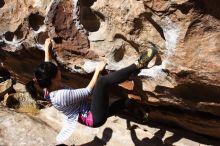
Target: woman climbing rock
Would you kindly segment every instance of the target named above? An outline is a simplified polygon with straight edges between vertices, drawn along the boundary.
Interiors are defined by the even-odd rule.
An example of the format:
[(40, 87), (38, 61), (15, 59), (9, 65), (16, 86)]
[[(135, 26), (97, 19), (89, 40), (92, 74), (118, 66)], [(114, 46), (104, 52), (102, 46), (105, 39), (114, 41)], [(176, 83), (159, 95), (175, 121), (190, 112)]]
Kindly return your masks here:
[[(45, 90), (45, 98), (50, 101), (55, 108), (60, 111), (65, 115), (64, 121), (64, 125), (60, 132), (56, 138), (57, 142), (60, 143), (69, 138), (72, 133), (73, 133), (76, 122), (86, 125), (90, 127), (98, 127), (104, 124), (108, 117), (116, 113), (119, 109), (123, 108), (125, 100), (119, 100), (115, 102), (109, 107), (109, 99), (108, 92), (107, 88), (111, 85), (120, 83), (128, 79), (131, 74), (136, 72), (143, 68), (147, 67), (148, 63), (149, 63), (158, 51), (154, 48), (149, 48), (142, 54), (137, 62), (129, 66), (115, 72), (110, 73), (106, 75), (99, 77), (100, 72), (103, 70), (106, 64), (105, 62), (101, 62), (97, 65), (93, 76), (87, 87), (78, 89), (73, 89), (62, 84), (61, 81), (61, 72), (54, 63), (50, 62), (51, 56), (50, 57), (51, 52), (50, 52), (52, 45), (51, 40), (47, 39), (45, 43), (45, 61), (37, 67), (34, 71), (35, 76), (34, 80), (39, 86)], [(89, 95), (92, 95), (92, 101), (90, 105), (86, 99)]]

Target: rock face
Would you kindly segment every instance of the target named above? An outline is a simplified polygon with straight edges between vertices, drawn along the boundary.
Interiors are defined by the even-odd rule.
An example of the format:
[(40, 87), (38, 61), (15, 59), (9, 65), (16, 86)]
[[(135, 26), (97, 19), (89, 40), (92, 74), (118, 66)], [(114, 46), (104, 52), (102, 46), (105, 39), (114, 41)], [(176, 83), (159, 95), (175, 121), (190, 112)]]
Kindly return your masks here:
[(0, 106), (0, 131), (1, 135), (0, 140), (0, 145), (9, 146), (17, 145), (24, 146), (40, 146), (48, 146), (55, 145), (54, 137), (55, 137), (57, 133), (54, 129), (50, 127), (45, 123), (41, 121), (23, 114), (17, 113), (13, 111), (11, 111)]
[(8, 93), (12, 88), (13, 84), (12, 85), (12, 81), (13, 80), (9, 79), (5, 81), (0, 83), (0, 99), (1, 101), (4, 97), (4, 95)]
[[(105, 145), (110, 146), (127, 146), (125, 145), (134, 146), (151, 145), (155, 146), (162, 145), (164, 146), (171, 145), (177, 146), (182, 145), (192, 146), (209, 145), (218, 145), (219, 142), (217, 140), (200, 136), (181, 130), (175, 130), (169, 129), (165, 127), (159, 127), (151, 124), (145, 125), (139, 124), (134, 122), (130, 119), (126, 119), (116, 116), (108, 119), (106, 123), (102, 127), (96, 128), (91, 128), (78, 124), (76, 129), (73, 135), (64, 143), (69, 145), (92, 146), (101, 146)], [(0, 105), (0, 145), (5, 146), (12, 146), (16, 145), (23, 146), (55, 146), (55, 138), (62, 125), (62, 121), (63, 115), (54, 108), (53, 107), (49, 108), (43, 109), (37, 117), (30, 116), (23, 114), (14, 112), (14, 111), (5, 108)]]
[[(220, 125), (214, 122), (219, 120), (220, 112), (220, 43), (220, 11), (218, 7), (220, 4), (220, 0), (174, 0), (170, 1), (158, 0), (142, 0), (138, 1), (132, 0), (127, 0), (123, 1), (117, 0), (112, 1), (108, 0), (103, 1), (99, 0), (81, 0), (77, 1), (63, 0), (56, 1), (48, 0), (42, 2), (29, 0), (25, 2), (19, 0), (17, 1), (5, 1), (0, 6), (0, 36), (0, 60), (7, 67), (14, 72), (21, 82), (25, 82), (32, 77), (31, 71), (43, 58), (43, 51), (40, 51), (45, 40), (49, 35), (56, 42), (54, 54), (58, 63), (67, 69), (74, 73), (86, 74), (90, 73), (94, 70), (96, 62), (100, 60), (106, 60), (108, 64), (106, 70), (114, 71), (133, 63), (137, 59), (139, 55), (146, 47), (157, 46), (159, 51), (157, 59), (160, 64), (148, 69), (143, 69), (134, 81), (121, 86), (125, 88), (132, 87), (126, 93), (132, 98), (139, 98), (141, 103), (166, 110), (171, 116), (166, 116), (161, 110), (152, 112), (152, 119), (171, 122), (193, 131), (196, 132), (220, 138)], [(78, 87), (85, 84), (78, 81), (89, 80), (77, 75), (72, 75), (65, 70), (64, 75), (67, 82), (74, 87)], [(190, 115), (182, 117), (181, 113), (187, 112)], [(213, 122), (206, 121), (208, 116)], [(204, 121), (201, 124), (196, 117)], [(194, 119), (193, 122), (188, 119)]]
[[(122, 114), (122, 115), (110, 117), (104, 125), (98, 128), (90, 128), (85, 126), (78, 123), (76, 124), (76, 128), (74, 132), (70, 138), (64, 143), (69, 145), (92, 146), (101, 146), (105, 145), (110, 146), (141, 146), (145, 145), (158, 146), (166, 146), (171, 145), (175, 146), (184, 145), (188, 146), (213, 145), (218, 145), (218, 140), (210, 138), (209, 139), (202, 136), (191, 134), (193, 133), (182, 130), (173, 130), (166, 127), (160, 127), (156, 124), (153, 125), (149, 120), (147, 125), (142, 125), (144, 124), (134, 122), (132, 118), (126, 117), (128, 118), (121, 118), (126, 115)], [(40, 111), (40, 114), (36, 117), (40, 120), (48, 124), (48, 126), (59, 131), (61, 127), (63, 115), (57, 111), (54, 107), (44, 109)]]

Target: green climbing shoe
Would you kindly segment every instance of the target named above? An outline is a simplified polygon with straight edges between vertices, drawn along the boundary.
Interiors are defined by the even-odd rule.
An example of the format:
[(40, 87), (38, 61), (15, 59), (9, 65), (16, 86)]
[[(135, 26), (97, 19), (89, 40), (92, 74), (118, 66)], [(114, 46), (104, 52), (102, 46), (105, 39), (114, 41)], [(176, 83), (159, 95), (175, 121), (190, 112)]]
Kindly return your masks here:
[(143, 52), (138, 60), (138, 64), (139, 68), (143, 68), (147, 67), (148, 63), (153, 59), (158, 52), (156, 47), (150, 47), (152, 48), (148, 48), (147, 51)]

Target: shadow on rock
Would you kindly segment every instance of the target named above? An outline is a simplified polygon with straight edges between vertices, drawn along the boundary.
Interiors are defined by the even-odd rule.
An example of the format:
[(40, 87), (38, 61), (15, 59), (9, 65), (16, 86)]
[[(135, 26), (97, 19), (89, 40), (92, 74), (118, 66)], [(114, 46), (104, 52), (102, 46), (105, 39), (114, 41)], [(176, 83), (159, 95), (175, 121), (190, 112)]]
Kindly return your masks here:
[[(134, 141), (135, 146), (140, 146), (145, 145), (156, 146), (160, 145), (161, 146), (165, 146), (172, 145), (180, 140), (185, 138), (201, 144), (207, 145), (211, 145), (215, 146), (219, 145), (218, 139), (211, 137), (197, 134), (193, 133), (192, 132), (181, 128), (174, 125), (163, 124), (150, 120), (144, 121), (144, 122), (136, 118), (131, 116), (124, 113), (120, 113), (118, 116), (122, 118), (127, 119), (127, 130), (128, 128), (131, 132), (131, 136), (133, 143)], [(160, 129), (160, 130), (156, 132), (152, 138), (148, 138), (148, 137), (142, 139), (138, 139), (135, 129), (140, 128), (136, 125), (131, 126), (130, 121), (144, 125), (146, 125), (152, 128), (155, 128)], [(173, 133), (173, 135), (164, 139), (166, 131)]]
[(92, 141), (81, 145), (79, 146), (102, 146), (106, 145), (109, 140), (111, 139), (113, 131), (111, 128), (105, 128), (103, 132), (103, 135), (101, 139), (96, 136), (94, 138)]
[[(106, 145), (109, 140), (111, 139), (113, 131), (111, 128), (105, 128), (103, 132), (102, 138), (98, 138), (96, 135), (93, 140), (87, 143), (79, 145), (82, 146), (102, 146)], [(55, 145), (58, 146), (68, 146), (64, 144), (58, 144), (60, 145)], [(75, 146), (74, 144), (70, 146)]]
[(127, 120), (127, 128), (130, 129), (131, 133), (131, 137), (133, 142), (135, 146), (141, 146), (145, 145), (154, 146), (169, 146), (169, 145), (164, 143), (162, 140), (163, 136), (164, 137), (166, 130), (161, 129), (155, 133), (153, 137), (151, 138), (149, 138), (147, 137), (140, 140), (137, 136), (135, 129), (139, 127), (136, 125), (131, 126), (130, 121)]

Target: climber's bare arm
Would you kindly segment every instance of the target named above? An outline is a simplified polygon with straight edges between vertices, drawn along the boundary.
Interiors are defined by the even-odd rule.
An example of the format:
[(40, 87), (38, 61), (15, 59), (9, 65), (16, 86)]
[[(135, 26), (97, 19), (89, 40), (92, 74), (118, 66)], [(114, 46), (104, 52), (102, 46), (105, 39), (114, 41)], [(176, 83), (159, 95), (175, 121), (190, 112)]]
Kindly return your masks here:
[(50, 38), (47, 38), (45, 41), (44, 49), (45, 53), (45, 60), (43, 61), (47, 62), (52, 60), (51, 54), (52, 46), (52, 42)]
[(100, 73), (105, 67), (106, 63), (104, 62), (100, 62), (96, 67), (96, 69), (92, 78), (90, 82), (87, 87), (90, 87), (88, 88), (93, 89), (97, 81), (98, 77)]

